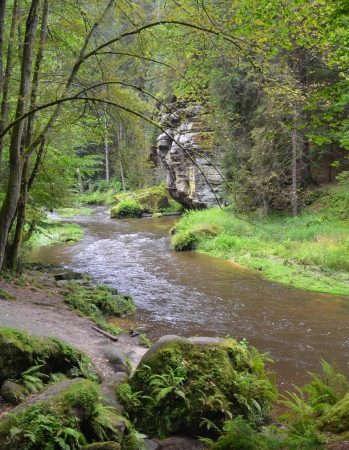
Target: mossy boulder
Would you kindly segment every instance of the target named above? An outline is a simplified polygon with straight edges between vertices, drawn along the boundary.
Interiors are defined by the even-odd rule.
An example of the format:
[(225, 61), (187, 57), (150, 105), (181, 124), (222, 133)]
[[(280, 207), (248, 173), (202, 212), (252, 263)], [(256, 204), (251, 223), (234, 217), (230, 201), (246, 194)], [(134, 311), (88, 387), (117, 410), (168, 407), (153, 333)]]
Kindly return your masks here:
[(26, 388), (22, 385), (9, 380), (6, 380), (1, 387), (1, 391), (0, 392), (3, 399), (8, 402), (14, 405), (17, 405), (22, 402), (25, 398), (27, 394), (27, 392)]
[(22, 373), (40, 362), (41, 365), (40, 372), (48, 374), (60, 372), (67, 373), (74, 367), (78, 367), (83, 360), (87, 361), (88, 359), (82, 351), (75, 349), (71, 346), (51, 337), (41, 337), (30, 335), (27, 332), (7, 327), (0, 328), (0, 384), (9, 379), (20, 379)]
[[(114, 414), (101, 406), (99, 399), (99, 392), (97, 383), (83, 379), (76, 379), (62, 381), (51, 386), (34, 398), (30, 398), (12, 411), (11, 416), (6, 416), (0, 423), (0, 449), (28, 448), (39, 450), (43, 448), (58, 448), (57, 443), (64, 448), (78, 448), (89, 443), (107, 440), (121, 442), (127, 421)], [(30, 444), (35, 441), (34, 447)], [(17, 430), (14, 434), (13, 427)]]
[(336, 433), (340, 433), (345, 431), (349, 431), (349, 394), (346, 394), (343, 399), (338, 402), (327, 410), (321, 418), (321, 420), (319, 423), (319, 428), (322, 430)]
[(214, 422), (219, 428), (225, 420), (232, 416), (242, 415), (248, 419), (258, 421), (267, 417), (271, 408), (271, 402), (276, 396), (276, 390), (265, 374), (262, 358), (254, 348), (249, 349), (232, 338), (227, 339), (199, 337), (185, 339), (178, 336), (164, 336), (144, 355), (130, 382), (133, 395), (137, 395), (142, 407), (130, 415), (135, 418), (141, 431), (164, 434), (176, 432), (204, 435), (206, 429), (199, 427), (203, 419)]
[(156, 186), (156, 187), (144, 189), (137, 191), (115, 195), (114, 200), (115, 198), (116, 205), (112, 207), (110, 212), (111, 218), (138, 217), (143, 213), (147, 213), (151, 214), (159, 212), (170, 207), (168, 190), (162, 186)]

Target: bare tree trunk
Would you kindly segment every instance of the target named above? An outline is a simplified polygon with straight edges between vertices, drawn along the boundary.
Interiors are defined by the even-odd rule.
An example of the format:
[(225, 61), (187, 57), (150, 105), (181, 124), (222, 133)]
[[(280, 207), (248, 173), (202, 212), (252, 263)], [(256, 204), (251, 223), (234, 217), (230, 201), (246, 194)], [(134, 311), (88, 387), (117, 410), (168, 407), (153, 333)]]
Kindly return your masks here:
[(301, 94), (299, 113), (299, 123), (302, 125), (298, 131), (299, 139), (299, 151), (300, 155), (299, 159), (300, 177), (300, 184), (303, 185), (312, 181), (311, 172), (309, 140), (307, 136), (307, 111), (305, 111), (303, 107), (304, 101), (307, 95), (307, 79), (306, 56), (305, 48), (297, 48), (294, 53), (294, 75), (297, 81)]
[(124, 193), (125, 192), (126, 192), (125, 182), (124, 177), (123, 168), (121, 160), (120, 161), (120, 171), (122, 183)]
[(4, 27), (4, 23), (6, 8), (6, 0), (0, 0), (0, 93), (2, 90), (4, 73), (3, 72), (3, 43)]
[[(12, 68), (13, 54), (13, 50), (14, 38), (16, 30), (16, 26), (18, 19), (19, 5), (19, 1), (15, 0), (13, 6), (12, 19), (7, 51), (6, 64), (2, 87), (2, 96), (0, 116), (0, 133), (2, 133), (7, 123), (9, 91)], [(0, 168), (2, 162), (3, 138), (0, 138)]]
[(107, 118), (107, 115), (106, 106), (105, 104), (104, 111), (104, 140), (105, 160), (105, 165), (106, 181), (109, 182), (110, 180), (110, 171), (109, 160), (110, 154), (108, 138)]
[(78, 182), (80, 195), (82, 195), (84, 191), (83, 188), (83, 182), (82, 178), (80, 174), (80, 168), (77, 168), (76, 170), (78, 178)]
[[(0, 269), (2, 268), (9, 229), (17, 206), (21, 183), (21, 172), (22, 168), (20, 152), (24, 126), (24, 120), (13, 126), (9, 151), (10, 155), (9, 162), (9, 174), (6, 195), (0, 211)], [(26, 28), (22, 59), (20, 85), (18, 96), (16, 112), (15, 118), (22, 116), (26, 112), (29, 93), (30, 80), (32, 69), (32, 60), (35, 36), (38, 22), (38, 11), (41, 0), (32, 0), (30, 10), (27, 17)]]
[(298, 202), (297, 187), (298, 189), (297, 182), (297, 148), (298, 134), (297, 107), (294, 101), (292, 119), (292, 130), (291, 134), (292, 146), (292, 180), (291, 201), (293, 209), (293, 215), (295, 218), (298, 214)]

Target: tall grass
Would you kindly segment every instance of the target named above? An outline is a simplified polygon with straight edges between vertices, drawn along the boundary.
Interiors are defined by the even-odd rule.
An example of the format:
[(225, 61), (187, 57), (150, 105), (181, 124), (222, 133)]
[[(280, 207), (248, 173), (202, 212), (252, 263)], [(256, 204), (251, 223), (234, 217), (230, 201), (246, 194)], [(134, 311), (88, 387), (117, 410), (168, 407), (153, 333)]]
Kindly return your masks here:
[[(337, 195), (335, 205), (326, 204), (320, 212), (305, 211), (298, 217), (278, 216), (260, 217), (236, 216), (233, 211), (215, 208), (210, 210), (188, 213), (177, 223), (172, 231), (172, 247), (179, 250), (193, 249), (217, 257), (231, 259), (253, 268), (262, 269), (268, 278), (280, 279), (288, 283), (292, 274), (292, 284), (314, 290), (349, 294), (349, 222), (336, 215), (338, 199)], [(317, 282), (312, 286), (305, 281), (299, 281), (301, 277), (312, 278)], [(210, 229), (215, 232), (204, 232)]]

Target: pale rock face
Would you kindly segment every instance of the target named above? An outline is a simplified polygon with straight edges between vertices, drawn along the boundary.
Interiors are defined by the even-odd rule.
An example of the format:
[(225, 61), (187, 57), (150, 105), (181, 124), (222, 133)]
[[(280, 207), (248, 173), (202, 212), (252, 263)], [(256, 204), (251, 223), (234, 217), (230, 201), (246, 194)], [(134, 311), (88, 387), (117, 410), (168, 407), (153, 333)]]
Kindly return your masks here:
[(160, 124), (168, 127), (158, 138), (157, 151), (166, 169), (168, 189), (173, 198), (187, 208), (201, 209), (208, 208), (222, 204), (221, 192), (222, 178), (214, 167), (219, 167), (219, 163), (216, 158), (218, 151), (218, 147), (214, 140), (214, 136), (209, 124), (209, 113), (203, 103), (190, 106), (184, 102), (177, 101), (168, 105), (168, 110), (160, 112)]

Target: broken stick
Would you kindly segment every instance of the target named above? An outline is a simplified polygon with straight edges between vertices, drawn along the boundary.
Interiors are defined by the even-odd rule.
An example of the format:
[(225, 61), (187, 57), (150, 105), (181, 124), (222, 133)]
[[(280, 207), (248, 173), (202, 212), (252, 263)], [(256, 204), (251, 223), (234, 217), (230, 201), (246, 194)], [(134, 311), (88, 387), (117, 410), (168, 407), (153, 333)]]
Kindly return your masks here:
[(97, 331), (107, 337), (113, 341), (118, 341), (118, 338), (117, 337), (110, 334), (106, 332), (105, 331), (93, 326), (92, 325), (92, 330), (93, 328), (96, 332)]

